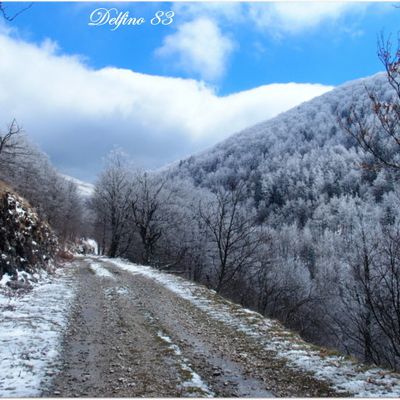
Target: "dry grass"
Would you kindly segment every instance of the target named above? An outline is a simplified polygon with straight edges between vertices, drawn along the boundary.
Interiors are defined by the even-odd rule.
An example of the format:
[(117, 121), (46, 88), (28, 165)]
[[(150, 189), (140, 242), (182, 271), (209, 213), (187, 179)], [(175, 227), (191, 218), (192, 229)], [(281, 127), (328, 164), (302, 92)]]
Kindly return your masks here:
[(63, 261), (72, 261), (74, 258), (74, 256), (70, 251), (66, 250), (60, 250), (57, 254), (57, 258), (61, 259)]
[(9, 184), (1, 180), (0, 181), (0, 195), (2, 195), (8, 192), (12, 194), (17, 197), (17, 200), (21, 202), (24, 207), (30, 209), (34, 210), (34, 209), (31, 205), (28, 200), (27, 200), (19, 194), (17, 190), (16, 190)]
[(8, 191), (13, 191), (10, 186), (8, 186), (5, 182), (0, 180), (0, 194), (3, 194)]

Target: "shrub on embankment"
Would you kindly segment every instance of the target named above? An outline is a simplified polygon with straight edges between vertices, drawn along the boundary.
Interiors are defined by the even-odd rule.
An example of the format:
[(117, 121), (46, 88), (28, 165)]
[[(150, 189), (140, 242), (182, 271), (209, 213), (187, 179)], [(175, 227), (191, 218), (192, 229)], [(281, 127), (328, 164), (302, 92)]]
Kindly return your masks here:
[(8, 282), (8, 286), (13, 287), (17, 287), (25, 282), (20, 282), (18, 276), (18, 271), (23, 271), (31, 274), (40, 270), (49, 270), (53, 268), (56, 255), (59, 250), (57, 237), (47, 223), (40, 219), (36, 211), (31, 207), (29, 203), (4, 183), (0, 181), (0, 279), (6, 274), (12, 277)]

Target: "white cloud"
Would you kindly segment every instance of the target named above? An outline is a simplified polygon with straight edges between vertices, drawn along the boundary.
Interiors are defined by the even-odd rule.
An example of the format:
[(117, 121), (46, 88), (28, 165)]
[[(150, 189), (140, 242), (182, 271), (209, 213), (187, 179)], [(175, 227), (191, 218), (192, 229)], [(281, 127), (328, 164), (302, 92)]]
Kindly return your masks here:
[(279, 32), (296, 33), (312, 28), (318, 27), (323, 23), (335, 21), (347, 13), (364, 11), (366, 4), (343, 2), (322, 2), (306, 1), (304, 2), (278, 2), (269, 4), (257, 3), (248, 4), (248, 13), (250, 18), (258, 27), (269, 31), (278, 30)]
[[(352, 37), (364, 34), (357, 25), (348, 25), (344, 17), (350, 14), (357, 15), (362, 15), (371, 4), (366, 3), (336, 2), (316, 2), (312, 0), (305, 0), (301, 2), (251, 2), (247, 3), (231, 2), (177, 2), (173, 4), (173, 9), (181, 22), (176, 32), (166, 37), (162, 46), (155, 53), (164, 57), (165, 61), (186, 72), (194, 74), (207, 81), (214, 81), (221, 77), (227, 69), (230, 55), (239, 47), (228, 34), (238, 27), (254, 27), (260, 34), (261, 39), (266, 35), (280, 39), (289, 34), (299, 34), (317, 28), (325, 28), (329, 22), (335, 26), (336, 34), (343, 33)], [(254, 49), (254, 55), (262, 53)]]
[(156, 50), (156, 54), (162, 57), (175, 60), (178, 66), (187, 72), (194, 73), (200, 76), (203, 80), (212, 81), (218, 79), (224, 74), (229, 57), (235, 46), (229, 37), (223, 34), (215, 22), (209, 18), (201, 17), (192, 21), (184, 23), (178, 27), (176, 32), (165, 37), (163, 43), (162, 47)]
[(51, 158), (64, 172), (85, 179), (92, 179), (95, 171), (100, 168), (101, 159), (113, 145), (121, 146), (136, 159), (137, 163), (147, 167), (156, 167), (183, 157), (213, 144), (229, 135), (253, 124), (269, 118), (302, 102), (330, 90), (327, 86), (308, 84), (294, 84), (269, 85), (219, 98), (212, 88), (201, 82), (193, 80), (146, 75), (124, 69), (108, 68), (93, 70), (84, 65), (78, 57), (54, 54), (55, 45), (50, 42), (37, 46), (0, 33), (0, 126), (4, 126), (15, 117), (23, 126), (29, 136), (50, 154)]
[(341, 18), (350, 13), (363, 13), (370, 4), (357, 2), (337, 2), (331, 1), (317, 2), (313, 0), (306, 0), (301, 2), (271, 2), (228, 3), (222, 2), (218, 3), (174, 3), (174, 9), (177, 14), (188, 20), (201, 17), (211, 17), (220, 24), (226, 25), (230, 24), (250, 24), (265, 32), (274, 35), (280, 35), (283, 33), (299, 33), (309, 29), (318, 27), (327, 22), (336, 22)]
[(192, 20), (196, 18), (204, 17), (218, 19), (219, 22), (235, 23), (239, 21), (246, 22), (245, 15), (245, 4), (238, 2), (209, 2), (183, 2), (173, 3), (173, 9), (176, 15), (181, 19)]

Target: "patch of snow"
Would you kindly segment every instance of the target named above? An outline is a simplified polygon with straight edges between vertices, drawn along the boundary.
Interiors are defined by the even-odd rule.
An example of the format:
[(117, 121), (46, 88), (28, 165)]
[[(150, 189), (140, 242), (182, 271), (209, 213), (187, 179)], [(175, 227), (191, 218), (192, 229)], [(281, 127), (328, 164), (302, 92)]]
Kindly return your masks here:
[(6, 287), (8, 282), (11, 281), (12, 277), (8, 274), (4, 274), (1, 279), (0, 282), (0, 286), (5, 287)]
[(156, 335), (164, 341), (170, 344), (172, 344), (172, 339), (168, 336), (162, 333), (164, 332), (160, 331)]
[(71, 280), (70, 270), (57, 270), (54, 275), (42, 274), (39, 282), (35, 284), (32, 290), (22, 295), (5, 289), (0, 289), (0, 397), (29, 397), (38, 396), (48, 387), (52, 375), (59, 367), (62, 336), (67, 324), (70, 307), (75, 293)]
[[(208, 386), (196, 372), (190, 367), (188, 359), (184, 358), (180, 361), (180, 368), (188, 374), (190, 378), (181, 383), (184, 388), (189, 389), (189, 393), (184, 394), (188, 397), (191, 393), (198, 398), (199, 392), (203, 394), (207, 397), (215, 397), (215, 395)], [(182, 352), (178, 346), (172, 342), (171, 338), (161, 331), (158, 331), (157, 334), (158, 337), (168, 344), (168, 348), (173, 351), (176, 356), (180, 357), (182, 356)], [(192, 390), (195, 389), (195, 391)]]
[(119, 287), (117, 288), (116, 289), (116, 293), (122, 295), (127, 295), (129, 294), (129, 290), (127, 288), (123, 287)]
[(313, 373), (316, 378), (329, 382), (333, 388), (342, 393), (350, 393), (357, 397), (400, 397), (400, 375), (380, 368), (369, 368), (359, 363), (353, 362), (342, 356), (324, 356), (312, 346), (305, 342), (298, 336), (286, 330), (277, 322), (264, 317), (260, 314), (250, 310), (244, 309), (227, 300), (221, 298), (211, 291), (204, 287), (174, 275), (163, 273), (151, 267), (133, 264), (121, 259), (107, 260), (120, 268), (135, 275), (139, 274), (157, 282), (182, 298), (189, 301), (198, 308), (207, 313), (208, 316), (221, 322), (259, 341), (266, 349), (274, 352), (277, 358), (284, 358), (292, 368)]
[(129, 292), (127, 288), (123, 287), (108, 287), (110, 288), (105, 288), (104, 291), (105, 293), (108, 298), (114, 297), (116, 295), (120, 295), (125, 296), (129, 294)]
[(113, 274), (105, 268), (100, 265), (99, 263), (95, 263), (91, 262), (90, 267), (90, 268), (98, 277), (105, 278), (109, 278), (114, 280), (115, 278)]
[(98, 244), (96, 240), (89, 238), (90, 239), (86, 239), (87, 244), (93, 248), (94, 250), (94, 254), (97, 255), (98, 255)]

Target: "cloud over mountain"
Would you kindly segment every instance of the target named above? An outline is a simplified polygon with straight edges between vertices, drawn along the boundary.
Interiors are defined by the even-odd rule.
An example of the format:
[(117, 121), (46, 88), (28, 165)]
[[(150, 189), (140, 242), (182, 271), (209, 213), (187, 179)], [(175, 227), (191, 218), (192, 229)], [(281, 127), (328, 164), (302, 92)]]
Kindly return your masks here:
[(40, 46), (11, 36), (10, 32), (2, 32), (0, 36), (0, 121), (2, 128), (14, 117), (24, 127), (28, 135), (48, 153), (53, 161), (64, 173), (91, 180), (100, 167), (101, 159), (113, 145), (121, 146), (141, 165), (147, 167), (158, 167), (211, 145), (235, 132), (255, 123), (269, 118), (302, 102), (328, 91), (331, 87), (315, 84), (299, 84), (293, 83), (268, 85), (219, 98), (214, 88), (200, 81), (140, 74), (130, 70), (111, 67), (91, 70), (78, 56), (61, 54), (55, 43), (47, 41)]

